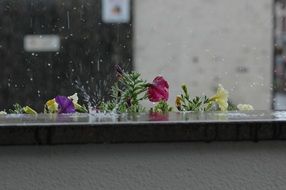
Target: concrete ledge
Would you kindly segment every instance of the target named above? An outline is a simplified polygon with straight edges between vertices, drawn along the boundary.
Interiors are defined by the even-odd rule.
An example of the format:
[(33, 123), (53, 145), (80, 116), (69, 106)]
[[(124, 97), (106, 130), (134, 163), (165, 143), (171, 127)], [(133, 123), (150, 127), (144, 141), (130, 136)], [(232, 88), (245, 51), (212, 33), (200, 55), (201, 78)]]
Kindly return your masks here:
[(148, 113), (128, 115), (128, 114), (121, 115), (111, 114), (88, 114), (56, 115), (40, 114), (36, 116), (30, 115), (0, 115), (0, 145), (49, 144), (75, 144), (98, 143), (122, 143), (145, 142), (177, 142), (200, 141), (206, 142), (219, 141), (249, 141), (272, 140), (286, 140), (286, 112), (256, 111), (250, 112), (206, 112), (208, 113), (197, 112), (158, 114), (159, 113), (152, 114)]

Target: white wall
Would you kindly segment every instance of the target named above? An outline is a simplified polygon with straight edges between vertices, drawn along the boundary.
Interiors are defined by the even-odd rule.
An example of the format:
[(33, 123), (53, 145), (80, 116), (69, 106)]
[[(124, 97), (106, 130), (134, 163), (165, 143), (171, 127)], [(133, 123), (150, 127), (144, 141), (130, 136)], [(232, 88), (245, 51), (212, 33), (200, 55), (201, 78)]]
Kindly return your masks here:
[[(180, 93), (180, 84), (185, 83), (190, 87), (192, 94), (197, 95), (204, 93), (212, 96), (218, 83), (223, 84), (230, 92), (231, 100), (235, 103), (252, 103), (256, 109), (270, 109), (271, 102), (272, 62), (272, 0), (177, 0), (135, 0), (135, 66), (136, 70), (142, 73), (145, 78), (152, 80), (157, 74), (161, 74), (167, 78), (171, 87), (171, 96), (170, 100), (173, 104), (175, 95)], [(247, 72), (239, 72), (239, 70), (247, 70)]]
[(286, 184), (285, 175), (286, 177), (286, 142), (261, 142), (257, 143), (247, 142), (241, 142), (235, 143), (228, 142), (224, 143), (189, 143), (167, 144), (125, 144), (103, 145), (77, 145), (55, 146), (16, 146), (0, 147), (0, 190), (79, 190), (100, 189), (147, 190), (159, 189), (170, 190), (205, 190), (209, 189), (220, 190), (274, 190), (285, 190)]

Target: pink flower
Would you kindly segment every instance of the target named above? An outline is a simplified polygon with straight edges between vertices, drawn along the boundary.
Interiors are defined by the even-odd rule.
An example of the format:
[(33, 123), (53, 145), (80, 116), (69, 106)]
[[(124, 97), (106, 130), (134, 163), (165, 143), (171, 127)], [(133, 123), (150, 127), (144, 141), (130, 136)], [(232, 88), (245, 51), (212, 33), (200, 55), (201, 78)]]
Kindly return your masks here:
[(158, 102), (162, 100), (165, 101), (167, 101), (169, 97), (169, 90), (168, 92), (169, 87), (168, 83), (162, 76), (158, 76), (153, 80), (152, 84), (149, 84), (148, 91), (147, 90), (148, 99), (152, 102)]

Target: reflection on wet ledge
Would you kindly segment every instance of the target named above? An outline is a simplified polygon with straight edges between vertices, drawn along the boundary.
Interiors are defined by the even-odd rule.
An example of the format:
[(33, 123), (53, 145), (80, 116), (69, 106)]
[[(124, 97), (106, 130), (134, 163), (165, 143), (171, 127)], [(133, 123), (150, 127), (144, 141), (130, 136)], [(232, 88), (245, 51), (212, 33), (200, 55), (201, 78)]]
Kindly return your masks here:
[(246, 112), (181, 112), (159, 113), (151, 113), (129, 114), (101, 113), (79, 114), (63, 114), (59, 115), (55, 114), (40, 114), (36, 115), (20, 114), (16, 114), (0, 115), (0, 126), (4, 126), (15, 125), (19, 126), (24, 125), (40, 125), (67, 124), (71, 125), (75, 124), (85, 124), (87, 125), (92, 124), (99, 125), (103, 123), (145, 123), (162, 122), (179, 123), (184, 122), (188, 123), (207, 122), (240, 122), (246, 121), (250, 122), (265, 121), (286, 121), (286, 111), (248, 111)]

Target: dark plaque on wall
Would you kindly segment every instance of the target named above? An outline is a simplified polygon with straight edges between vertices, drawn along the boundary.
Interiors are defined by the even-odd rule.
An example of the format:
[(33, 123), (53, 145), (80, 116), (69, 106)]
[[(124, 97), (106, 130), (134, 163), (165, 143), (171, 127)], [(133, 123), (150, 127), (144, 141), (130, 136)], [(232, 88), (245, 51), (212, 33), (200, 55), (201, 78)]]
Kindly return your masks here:
[(90, 101), (94, 104), (104, 98), (107, 100), (111, 85), (115, 79), (114, 65), (118, 64), (127, 70), (131, 70), (133, 61), (132, 52), (132, 15), (130, 11), (130, 20), (126, 23), (105, 23), (102, 19), (102, 1), (96, 0), (0, 0), (0, 109), (11, 107), (13, 103), (17, 102), (23, 105), (29, 105), (35, 108), (39, 111), (43, 111), (43, 105), (47, 99), (53, 98), (57, 95), (70, 95), (77, 92), (87, 100), (90, 95)]

